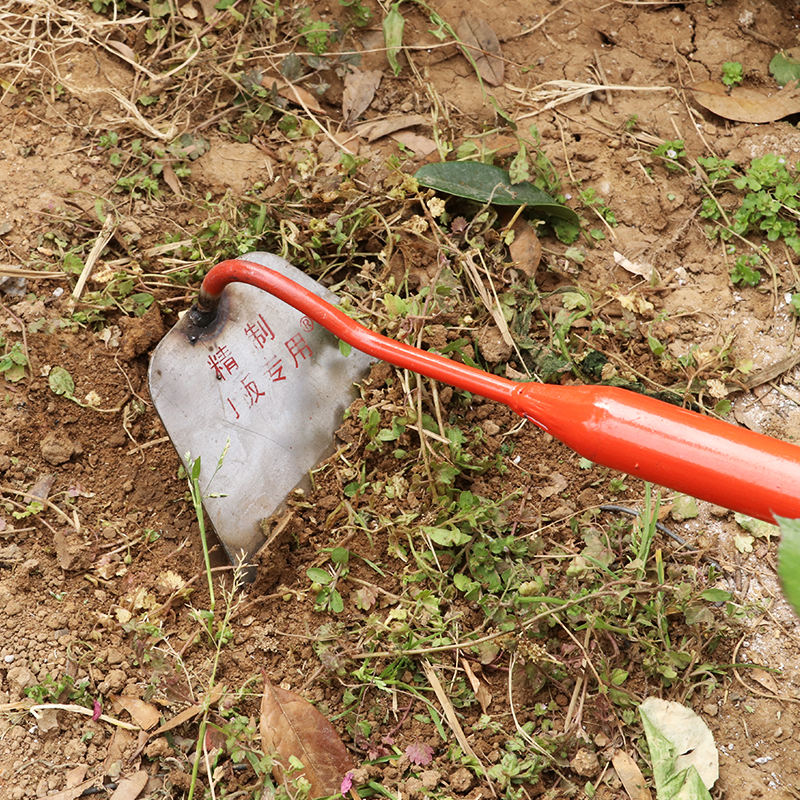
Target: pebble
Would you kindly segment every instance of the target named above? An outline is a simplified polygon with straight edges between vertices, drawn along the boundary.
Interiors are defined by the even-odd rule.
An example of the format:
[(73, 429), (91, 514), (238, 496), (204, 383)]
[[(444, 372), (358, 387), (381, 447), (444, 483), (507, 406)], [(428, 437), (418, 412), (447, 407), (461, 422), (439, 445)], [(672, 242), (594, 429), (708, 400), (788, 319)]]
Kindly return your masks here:
[(10, 664), (15, 660), (15, 656), (10, 654), (11, 655), (6, 655), (3, 659), (5, 663)]

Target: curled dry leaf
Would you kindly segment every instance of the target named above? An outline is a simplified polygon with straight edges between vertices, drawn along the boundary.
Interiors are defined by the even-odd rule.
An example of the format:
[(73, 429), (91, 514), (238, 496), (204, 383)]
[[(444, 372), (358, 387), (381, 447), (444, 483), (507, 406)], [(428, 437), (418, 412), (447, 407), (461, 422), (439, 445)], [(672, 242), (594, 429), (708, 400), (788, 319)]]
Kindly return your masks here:
[(123, 709), (128, 712), (133, 722), (144, 730), (149, 730), (157, 724), (161, 716), (158, 708), (153, 705), (135, 697), (123, 695), (111, 695), (110, 698), (116, 714)]
[(482, 79), (494, 86), (502, 85), (504, 78), (504, 62), (498, 38), (490, 26), (482, 19), (464, 12), (458, 24), (457, 34), (466, 55), (473, 60)]
[(766, 95), (748, 88), (736, 87), (729, 92), (723, 84), (716, 81), (704, 81), (691, 88), (695, 99), (701, 106), (726, 119), (751, 123), (766, 123), (775, 121), (796, 113), (800, 113), (800, 93), (795, 82), (786, 85), (782, 90), (771, 95)]
[[(304, 764), (303, 776), (311, 783), (309, 797), (315, 798), (337, 794), (344, 776), (354, 766), (345, 746), (332, 724), (309, 702), (292, 692), (274, 685), (266, 678), (260, 718), (260, 729), (265, 752), (276, 754), (284, 765), (288, 765), (290, 758), (295, 757)], [(277, 762), (273, 771), (276, 781), (283, 781), (283, 768)]]
[(462, 664), (471, 686), (474, 694), (480, 705), (483, 713), (486, 714), (489, 706), (492, 701), (492, 696), (488, 688), (478, 677), (473, 670), (468, 661), (464, 658)]
[(350, 129), (355, 121), (369, 106), (372, 102), (382, 77), (382, 73), (377, 70), (361, 71), (355, 68), (352, 72), (348, 73), (344, 80), (344, 89), (342, 107), (345, 127)]
[(515, 222), (512, 229), (515, 235), (513, 241), (508, 247), (515, 266), (531, 278), (535, 276), (541, 257), (542, 250), (540, 242), (533, 226), (526, 220), (520, 217)]

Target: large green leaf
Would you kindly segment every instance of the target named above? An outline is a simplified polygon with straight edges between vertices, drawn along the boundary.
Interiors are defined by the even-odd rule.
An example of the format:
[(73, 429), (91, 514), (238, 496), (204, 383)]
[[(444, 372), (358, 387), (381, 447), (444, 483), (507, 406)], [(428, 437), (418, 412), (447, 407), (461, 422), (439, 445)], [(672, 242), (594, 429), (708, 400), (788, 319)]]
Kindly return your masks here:
[(564, 219), (576, 225), (580, 225), (578, 215), (571, 209), (557, 202), (550, 196), (527, 181), (512, 184), (508, 172), (498, 167), (476, 162), (462, 162), (457, 161), (429, 164), (421, 167), (414, 176), (420, 185), (460, 197), (484, 203), (490, 202), (497, 205), (512, 206), (526, 205), (536, 213)]
[(796, 614), (800, 615), (800, 520), (776, 517), (781, 533), (781, 539), (778, 549), (778, 572), (784, 595)]

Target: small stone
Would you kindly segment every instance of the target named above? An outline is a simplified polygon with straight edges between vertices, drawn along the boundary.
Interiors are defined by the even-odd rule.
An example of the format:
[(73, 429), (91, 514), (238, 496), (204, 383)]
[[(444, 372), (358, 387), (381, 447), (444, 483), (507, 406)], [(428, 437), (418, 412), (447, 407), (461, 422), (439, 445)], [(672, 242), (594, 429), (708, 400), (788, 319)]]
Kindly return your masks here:
[(717, 703), (710, 702), (703, 705), (702, 709), (704, 714), (711, 717), (715, 717), (719, 714), (719, 709)]
[(574, 772), (583, 777), (590, 778), (599, 774), (601, 768), (599, 760), (596, 753), (586, 748), (581, 748), (570, 762), (570, 766)]

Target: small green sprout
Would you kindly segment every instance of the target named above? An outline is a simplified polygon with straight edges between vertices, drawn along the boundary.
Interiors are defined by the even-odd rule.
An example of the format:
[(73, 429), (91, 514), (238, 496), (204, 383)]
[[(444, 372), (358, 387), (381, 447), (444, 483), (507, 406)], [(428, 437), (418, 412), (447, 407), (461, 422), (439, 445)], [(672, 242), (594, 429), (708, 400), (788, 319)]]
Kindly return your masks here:
[(739, 84), (743, 81), (743, 68), (741, 63), (728, 61), (723, 64), (722, 71), (722, 83), (729, 87), (735, 86)]

